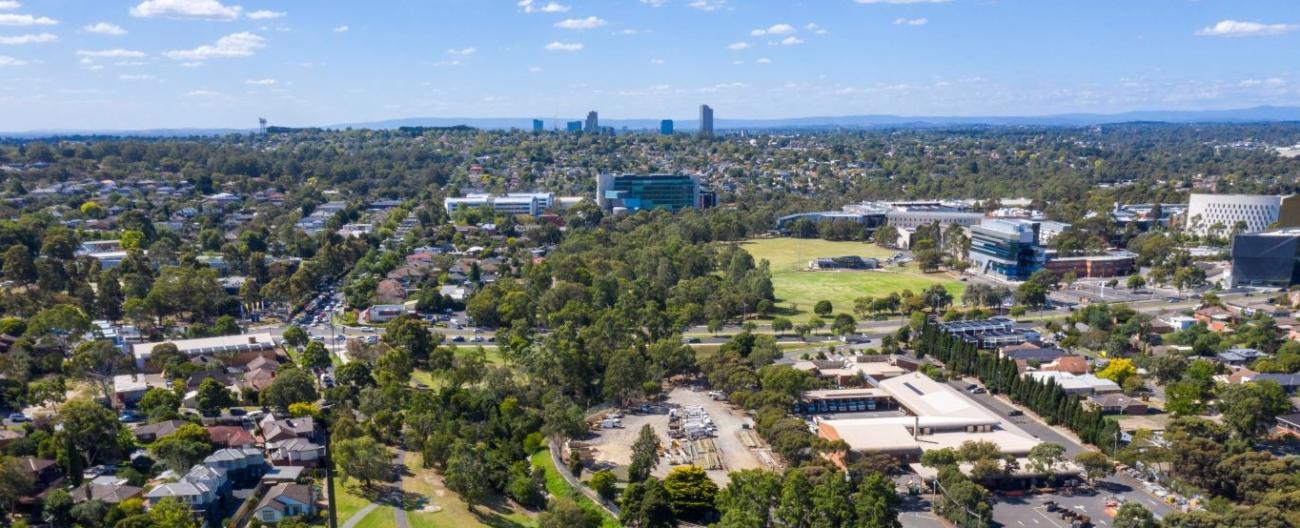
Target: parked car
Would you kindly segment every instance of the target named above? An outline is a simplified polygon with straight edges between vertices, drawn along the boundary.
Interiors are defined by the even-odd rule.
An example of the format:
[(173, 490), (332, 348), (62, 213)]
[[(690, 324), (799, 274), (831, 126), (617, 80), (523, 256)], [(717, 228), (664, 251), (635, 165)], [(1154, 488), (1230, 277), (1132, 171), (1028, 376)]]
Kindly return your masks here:
[(16, 423), (26, 422), (30, 419), (22, 413), (13, 413), (8, 416), (9, 421)]

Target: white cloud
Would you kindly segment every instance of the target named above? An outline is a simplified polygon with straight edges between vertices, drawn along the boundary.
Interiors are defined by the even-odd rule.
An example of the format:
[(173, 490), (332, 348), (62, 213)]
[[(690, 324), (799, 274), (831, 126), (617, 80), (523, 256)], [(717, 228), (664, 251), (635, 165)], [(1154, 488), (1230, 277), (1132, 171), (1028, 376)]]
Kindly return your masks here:
[(78, 50), (76, 53), (77, 56), (99, 58), (138, 58), (147, 56), (144, 52), (134, 50), (120, 49), (110, 49), (106, 50)]
[(59, 24), (57, 20), (47, 17), (39, 17), (27, 14), (0, 14), (0, 26), (22, 26), (45, 25), (54, 25)]
[(281, 12), (266, 10), (258, 10), (248, 13), (248, 18), (257, 20), (272, 19), (280, 18), (286, 16), (287, 12)]
[(689, 7), (709, 12), (715, 11), (721, 9), (725, 6), (726, 0), (695, 0), (688, 4)]
[(467, 48), (455, 49), (448, 49), (447, 52), (448, 54), (458, 56), (467, 56), (476, 53), (476, 48), (472, 47), (465, 47)]
[(553, 24), (558, 28), (580, 30), (593, 29), (607, 25), (607, 21), (595, 16), (590, 16), (584, 19), (566, 19)]
[(660, 65), (665, 64), (665, 60), (660, 58), (654, 58), (650, 60), (650, 63), (656, 65)]
[(155, 77), (149, 74), (123, 74), (118, 77), (120, 80), (135, 81), (153, 80)]
[(529, 67), (527, 71), (531, 73), (539, 73), (544, 71), (544, 69), (543, 68), (534, 66), (535, 67)]
[(727, 46), (727, 48), (734, 51), (738, 51), (750, 48), (750, 44), (745, 42), (736, 42)]
[(806, 41), (794, 36), (789, 36), (779, 42), (780, 45), (786, 46), (790, 46), (802, 44)]
[(751, 31), (751, 36), (776, 35), (782, 35), (796, 33), (796, 28), (789, 24), (780, 23), (771, 26), (765, 29), (755, 29)]
[(99, 22), (94, 24), (88, 25), (83, 27), (83, 31), (91, 33), (118, 36), (126, 34), (128, 32), (121, 27), (111, 23), (105, 22)]
[(186, 93), (185, 96), (190, 97), (212, 97), (219, 96), (222, 94), (216, 91), (208, 90), (201, 90), (194, 90)]
[(1229, 20), (1222, 20), (1213, 26), (1207, 27), (1195, 32), (1199, 36), (1228, 37), (1241, 37), (1274, 36), (1296, 31), (1300, 26), (1295, 24), (1269, 24)]
[(432, 64), (435, 66), (460, 66), (460, 60), (443, 60), (445, 61), (439, 61)]
[(18, 45), (38, 43), (45, 43), (58, 42), (58, 36), (48, 33), (42, 33), (40, 34), (29, 34), (14, 36), (0, 36), (0, 45)]
[(350, 29), (348, 25), (342, 25), (333, 29), (333, 32), (339, 33), (348, 32)]
[(542, 5), (535, 5), (533, 0), (518, 0), (517, 5), (526, 13), (532, 13), (536, 12), (549, 13), (561, 13), (569, 11), (571, 7), (552, 1)]
[(946, 3), (952, 0), (856, 0), (857, 3), (862, 4), (911, 4), (934, 3)]
[(757, 60), (756, 59), (756, 63), (761, 64), (770, 64), (772, 61), (768, 58), (764, 57)]
[(15, 58), (10, 56), (0, 55), (0, 67), (15, 66), (20, 66), (26, 64), (26, 62)]
[(827, 33), (827, 30), (821, 28), (818, 24), (814, 23), (809, 23), (804, 26), (804, 29), (812, 32), (818, 35), (823, 35)]
[(640, 0), (641, 3), (654, 7), (660, 7), (666, 4), (668, 0)]
[(0, 10), (9, 10), (18, 9), (22, 5), (20, 3), (14, 0), (0, 0)]
[(928, 18), (917, 18), (913, 19), (903, 18), (896, 18), (893, 22), (894, 25), (919, 26), (924, 25), (928, 23)]
[(575, 52), (583, 49), (584, 45), (580, 43), (565, 43), (554, 41), (543, 47), (547, 51), (552, 51)]
[(90, 65), (85, 67), (85, 69), (93, 71), (97, 71), (105, 69), (104, 68), (104, 66), (100, 64), (92, 64)]
[(130, 9), (130, 14), (134, 17), (221, 20), (226, 21), (233, 20), (239, 17), (242, 7), (238, 6), (226, 6), (218, 0), (145, 0), (138, 5)]
[(253, 55), (256, 49), (265, 47), (265, 38), (249, 32), (240, 32), (221, 37), (214, 45), (203, 45), (190, 50), (178, 50), (168, 51), (164, 55), (173, 59), (191, 61), (201, 61), (209, 59), (247, 57)]
[(275, 79), (250, 79), (245, 81), (245, 85), (256, 86), (272, 86), (278, 84), (278, 81)]
[(179, 65), (186, 68), (195, 68), (203, 66), (203, 62), (193, 61), (188, 62), (183, 62)]

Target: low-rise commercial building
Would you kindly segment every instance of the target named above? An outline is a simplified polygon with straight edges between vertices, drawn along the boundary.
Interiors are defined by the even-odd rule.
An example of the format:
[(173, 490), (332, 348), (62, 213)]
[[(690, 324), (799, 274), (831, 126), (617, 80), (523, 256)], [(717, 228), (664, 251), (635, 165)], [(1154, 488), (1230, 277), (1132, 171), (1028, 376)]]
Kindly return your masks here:
[(496, 212), (506, 214), (539, 216), (544, 212), (556, 206), (557, 202), (555, 194), (547, 192), (537, 193), (510, 193), (503, 195), (498, 195), (479, 193), (473, 193), (463, 197), (450, 197), (444, 198), (444, 206), (449, 215), (464, 209), (490, 208)]
[(1060, 275), (1072, 273), (1079, 278), (1105, 278), (1127, 276), (1137, 271), (1136, 254), (1126, 251), (1115, 251), (1100, 255), (1095, 255), (1064, 257), (1049, 257), (1044, 267)]
[[(917, 461), (924, 451), (958, 447), (968, 440), (993, 442), (1003, 454), (1025, 455), (1040, 441), (1015, 425), (1003, 419), (947, 384), (937, 382), (927, 376), (917, 373), (912, 373), (879, 382), (878, 389), (899, 408), (899, 413), (882, 413), (871, 417), (839, 419), (818, 419), (818, 435), (829, 440), (844, 440), (854, 451), (887, 453), (905, 461)], [(873, 393), (864, 393), (859, 397), (873, 399)]]

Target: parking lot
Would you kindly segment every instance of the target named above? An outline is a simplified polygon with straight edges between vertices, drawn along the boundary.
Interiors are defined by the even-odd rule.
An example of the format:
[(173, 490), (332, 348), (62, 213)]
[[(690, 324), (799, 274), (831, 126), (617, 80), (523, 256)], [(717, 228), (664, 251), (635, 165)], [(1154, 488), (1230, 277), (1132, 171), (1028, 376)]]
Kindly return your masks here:
[[(631, 448), (642, 426), (649, 424), (659, 437), (662, 456), (653, 474), (662, 478), (676, 465), (693, 464), (702, 467), (717, 484), (725, 485), (728, 471), (770, 467), (774, 464), (772, 455), (761, 444), (761, 440), (755, 432), (745, 427), (748, 419), (725, 402), (713, 400), (708, 391), (677, 388), (672, 391), (664, 402), (649, 406), (648, 412), (624, 412), (621, 418), (622, 427), (603, 428), (580, 444), (590, 448), (590, 457), (597, 467), (611, 467), (622, 476), (631, 461)], [(693, 440), (684, 436), (680, 438), (670, 438), (670, 410), (675, 409), (685, 422), (685, 409), (701, 409), (716, 430), (711, 434)]]

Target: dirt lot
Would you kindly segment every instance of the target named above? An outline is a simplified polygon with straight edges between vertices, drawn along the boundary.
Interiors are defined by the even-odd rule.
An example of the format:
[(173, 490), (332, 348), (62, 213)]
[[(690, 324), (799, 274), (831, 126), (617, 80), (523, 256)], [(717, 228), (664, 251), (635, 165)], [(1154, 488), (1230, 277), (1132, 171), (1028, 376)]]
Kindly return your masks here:
[[(746, 417), (738, 411), (732, 410), (727, 403), (712, 400), (706, 390), (695, 391), (685, 388), (678, 388), (671, 392), (664, 404), (653, 406), (650, 413), (644, 414), (625, 413), (622, 419), (623, 427), (602, 430), (593, 438), (587, 440), (592, 458), (597, 465), (616, 468), (616, 472), (623, 476), (631, 460), (631, 447), (643, 425), (649, 424), (658, 435), (663, 449), (681, 453), (689, 448), (685, 439), (670, 439), (668, 408), (702, 406), (717, 429), (715, 436), (704, 440), (700, 445), (712, 444), (721, 463), (721, 469), (708, 469), (708, 474), (718, 485), (725, 485), (728, 471), (769, 467), (764, 461), (773, 459), (764, 446), (754, 449), (747, 447), (744, 438), (757, 439), (757, 435), (743, 427)], [(673, 468), (672, 462), (687, 463), (682, 457), (662, 456), (653, 474), (662, 478)]]

